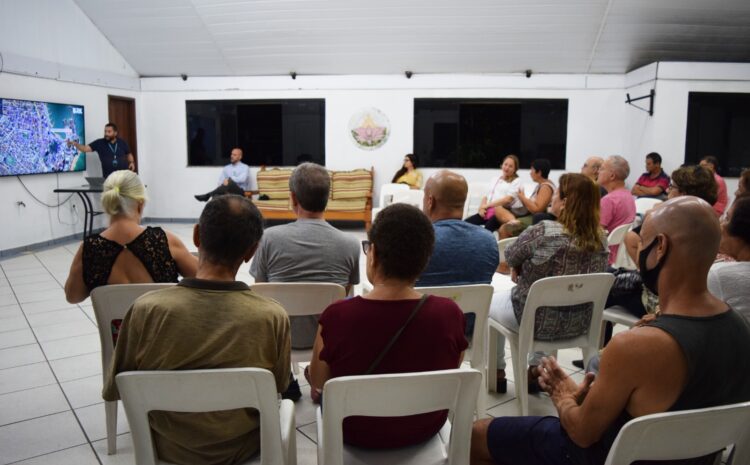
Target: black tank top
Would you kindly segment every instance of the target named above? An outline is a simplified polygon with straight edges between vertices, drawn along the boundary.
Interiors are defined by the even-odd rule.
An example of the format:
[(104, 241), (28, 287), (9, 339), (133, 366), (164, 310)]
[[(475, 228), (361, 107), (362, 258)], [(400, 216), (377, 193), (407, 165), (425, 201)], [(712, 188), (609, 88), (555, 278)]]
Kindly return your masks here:
[[(724, 313), (708, 317), (695, 317), (676, 315), (661, 315), (647, 325), (660, 329), (668, 333), (677, 342), (685, 356), (688, 368), (688, 380), (683, 391), (677, 400), (667, 411), (677, 411), (704, 408), (750, 401), (750, 325), (745, 318), (730, 308)], [(633, 418), (625, 410), (603, 435), (599, 442), (587, 449), (575, 451), (581, 463), (594, 464), (603, 464), (612, 445), (621, 428)], [(709, 456), (687, 460), (671, 461), (639, 461), (634, 464), (643, 465), (657, 464), (702, 465), (713, 464), (714, 453)]]
[(113, 265), (122, 250), (126, 248), (141, 262), (155, 283), (166, 283), (178, 281), (177, 265), (170, 253), (166, 234), (160, 227), (148, 227), (132, 241), (124, 246), (118, 243), (105, 238), (98, 234), (90, 235), (84, 239), (82, 257), (84, 282), (89, 290), (108, 284)]

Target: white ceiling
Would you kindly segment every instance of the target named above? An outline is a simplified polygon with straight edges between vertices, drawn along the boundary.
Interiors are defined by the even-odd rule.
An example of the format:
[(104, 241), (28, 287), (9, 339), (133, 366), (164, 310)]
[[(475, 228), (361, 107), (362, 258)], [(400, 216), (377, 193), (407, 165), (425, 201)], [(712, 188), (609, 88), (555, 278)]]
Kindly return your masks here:
[(390, 74), (411, 70), (417, 73), (511, 73), (530, 69), (540, 73), (622, 73), (655, 61), (699, 61), (750, 62), (750, 1), (744, 0), (74, 0), (141, 76), (280, 75), (295, 71), (299, 74)]

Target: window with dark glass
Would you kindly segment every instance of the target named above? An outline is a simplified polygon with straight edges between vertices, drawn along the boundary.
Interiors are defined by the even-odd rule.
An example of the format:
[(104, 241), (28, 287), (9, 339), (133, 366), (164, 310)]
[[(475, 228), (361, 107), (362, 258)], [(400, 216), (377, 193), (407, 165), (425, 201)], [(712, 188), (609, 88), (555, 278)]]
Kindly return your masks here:
[(228, 163), (231, 150), (235, 147), (243, 148), (243, 162), (252, 166), (293, 166), (308, 160), (325, 165), (325, 101), (321, 99), (291, 99), (287, 100), (202, 100), (186, 102), (188, 149), (188, 166), (222, 166)]
[(685, 155), (685, 163), (696, 164), (705, 156), (715, 156), (719, 162), (718, 172), (723, 176), (738, 177), (744, 168), (750, 167), (750, 93), (714, 93), (690, 92), (688, 99), (688, 114)]
[(567, 99), (414, 99), (414, 152), (419, 158), (420, 166), (430, 167), (483, 168), (497, 168), (506, 154), (514, 154), (519, 156), (522, 168), (528, 168), (533, 160), (539, 158), (549, 158), (553, 169), (565, 169), (568, 103)]

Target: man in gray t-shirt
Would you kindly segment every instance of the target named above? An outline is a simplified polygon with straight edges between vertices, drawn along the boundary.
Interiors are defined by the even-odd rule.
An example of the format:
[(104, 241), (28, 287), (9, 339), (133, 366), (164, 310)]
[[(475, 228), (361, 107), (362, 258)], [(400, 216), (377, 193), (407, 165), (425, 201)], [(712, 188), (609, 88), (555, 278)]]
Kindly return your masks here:
[[(265, 231), (251, 265), (250, 274), (254, 276), (256, 282), (326, 282), (344, 285), (349, 292), (351, 286), (359, 283), (359, 244), (355, 237), (338, 230), (325, 221), (323, 217), (330, 191), (330, 178), (327, 171), (322, 166), (311, 163), (304, 163), (296, 168), (289, 181), (293, 208), (298, 218), (296, 222), (270, 228)], [(291, 317), (292, 345), (293, 349), (310, 349), (313, 345), (318, 325), (317, 317)]]

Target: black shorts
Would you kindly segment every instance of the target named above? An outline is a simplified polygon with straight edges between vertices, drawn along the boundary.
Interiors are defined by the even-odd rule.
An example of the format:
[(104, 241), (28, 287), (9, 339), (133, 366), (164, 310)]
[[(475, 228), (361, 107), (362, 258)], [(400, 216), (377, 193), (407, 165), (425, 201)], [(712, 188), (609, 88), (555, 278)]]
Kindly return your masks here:
[(489, 426), (487, 436), (487, 443), (490, 454), (494, 462), (499, 465), (577, 465), (581, 463), (577, 457), (573, 457), (579, 449), (569, 438), (561, 426), (559, 419), (551, 416), (543, 417), (503, 417), (494, 419)]

